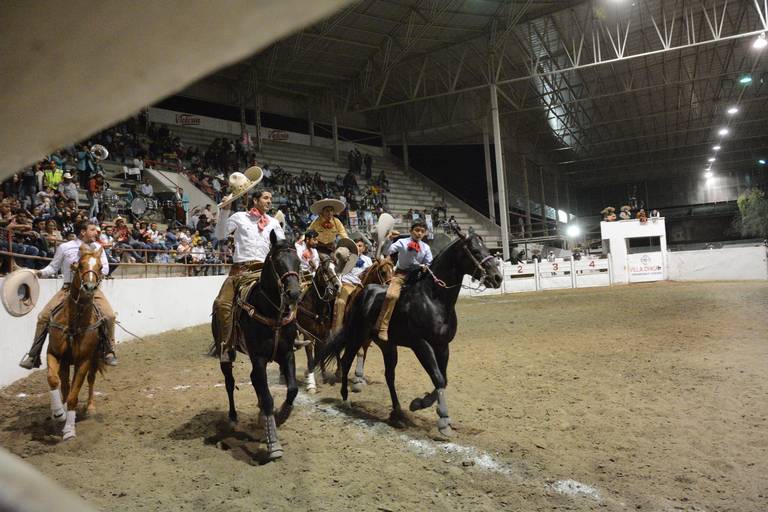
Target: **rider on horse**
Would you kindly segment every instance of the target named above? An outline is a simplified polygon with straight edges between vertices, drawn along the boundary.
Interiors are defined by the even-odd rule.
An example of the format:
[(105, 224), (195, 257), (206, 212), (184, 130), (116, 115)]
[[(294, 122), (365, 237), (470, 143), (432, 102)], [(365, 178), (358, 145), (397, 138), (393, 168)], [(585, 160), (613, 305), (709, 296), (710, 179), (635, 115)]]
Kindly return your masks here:
[(233, 303), (235, 299), (237, 284), (242, 274), (248, 273), (257, 283), (260, 279), (260, 272), (267, 255), (271, 249), (270, 234), (273, 230), (279, 239), (285, 239), (284, 233), (277, 220), (266, 214), (271, 207), (272, 195), (269, 190), (261, 190), (253, 194), (251, 208), (247, 211), (230, 214), (230, 203), (244, 194), (261, 180), (262, 174), (259, 168), (253, 167), (246, 171), (246, 177), (249, 173), (254, 179), (241, 183), (231, 183), (233, 192), (219, 205), (221, 210), (216, 228), (216, 237), (220, 240), (225, 240), (230, 233), (234, 233), (234, 246), (233, 263), (229, 275), (223, 284), (213, 306), (218, 325), (217, 331), (221, 345), (220, 353), (222, 360), (228, 360), (229, 354), (233, 346), (233, 328), (234, 324)]
[[(20, 363), (21, 368), (31, 369), (40, 367), (41, 363), (40, 355), (47, 336), (50, 319), (54, 311), (58, 310), (68, 298), (70, 285), (72, 278), (72, 266), (78, 263), (81, 245), (86, 244), (93, 250), (98, 250), (100, 246), (96, 241), (98, 234), (98, 225), (91, 222), (80, 222), (76, 228), (79, 238), (62, 244), (57, 248), (54, 257), (48, 266), (36, 272), (37, 276), (44, 278), (54, 276), (61, 272), (64, 283), (61, 289), (55, 294), (38, 315), (38, 320), (33, 342), (29, 352)], [(101, 289), (97, 289), (93, 299), (94, 304), (106, 322), (106, 330), (109, 349), (105, 356), (105, 362), (109, 365), (116, 365), (114, 328), (115, 324), (115, 314), (112, 308)], [(105, 252), (101, 251), (102, 273), (106, 276), (109, 272), (109, 265)]]
[(345, 206), (342, 201), (335, 199), (322, 199), (312, 204), (310, 208), (311, 212), (319, 216), (310, 224), (309, 229), (318, 232), (318, 250), (325, 254), (331, 254), (336, 248), (337, 237), (345, 238), (349, 238), (343, 224), (336, 216), (344, 211)]
[(428, 265), (432, 262), (433, 257), (430, 247), (421, 239), (425, 236), (427, 229), (426, 223), (422, 220), (416, 220), (411, 224), (410, 237), (400, 239), (392, 243), (388, 250), (388, 256), (394, 260), (396, 258), (396, 268), (387, 290), (385, 298), (377, 322), (379, 339), (384, 342), (388, 341), (388, 334), (389, 322), (393, 313), (403, 285), (410, 273), (417, 270), (426, 271)]
[(302, 273), (307, 274), (314, 274), (320, 263), (319, 255), (317, 250), (318, 238), (318, 233), (311, 229), (310, 229), (305, 232), (303, 242), (300, 241), (295, 243), (296, 250), (300, 260)]
[(358, 286), (362, 286), (361, 277), (364, 272), (372, 265), (372, 260), (365, 254), (366, 250), (366, 243), (362, 238), (358, 238), (354, 241), (357, 247), (358, 259), (354, 267), (347, 273), (341, 276), (342, 287), (336, 298), (332, 328), (332, 332), (336, 332), (341, 328), (343, 321), (347, 302), (350, 296)]

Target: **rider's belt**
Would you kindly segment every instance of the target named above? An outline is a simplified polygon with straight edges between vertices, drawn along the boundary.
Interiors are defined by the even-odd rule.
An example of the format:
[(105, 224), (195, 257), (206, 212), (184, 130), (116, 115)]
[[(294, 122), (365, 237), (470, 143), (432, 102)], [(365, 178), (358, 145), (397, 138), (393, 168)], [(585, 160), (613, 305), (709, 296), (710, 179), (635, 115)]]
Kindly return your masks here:
[(263, 266), (263, 262), (253, 260), (244, 262), (234, 263), (231, 268), (230, 275), (236, 275), (247, 271), (252, 272), (261, 270)]

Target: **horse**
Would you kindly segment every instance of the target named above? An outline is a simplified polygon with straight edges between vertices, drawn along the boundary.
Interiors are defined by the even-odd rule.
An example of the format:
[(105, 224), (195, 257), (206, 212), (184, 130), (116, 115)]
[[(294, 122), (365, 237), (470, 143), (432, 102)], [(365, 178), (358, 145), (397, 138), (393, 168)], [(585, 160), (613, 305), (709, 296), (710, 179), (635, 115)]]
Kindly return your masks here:
[(341, 330), (329, 343), (318, 356), (327, 362), (341, 356), (342, 368), (341, 397), (348, 404), (348, 375), (352, 362), (358, 351), (368, 339), (373, 338), (382, 351), (385, 365), (385, 375), (392, 403), (391, 422), (399, 427), (405, 420), (395, 387), (395, 369), (398, 359), (397, 346), (410, 347), (432, 380), (434, 390), (411, 402), (410, 411), (427, 408), (437, 401), (438, 429), (445, 436), (452, 435), (452, 421), (449, 415), (446, 394), (449, 345), (457, 332), (457, 317), (455, 308), (464, 275), (470, 275), (490, 288), (500, 288), (503, 279), (501, 271), (479, 235), (473, 233), (466, 236), (456, 229), (458, 237), (437, 256), (428, 270), (404, 288), (398, 301), (389, 326), (389, 341), (383, 342), (378, 338), (376, 322), (386, 294), (386, 286), (368, 285), (356, 299), (349, 317)]
[[(341, 282), (335, 271), (335, 267), (332, 258), (324, 254), (320, 258), (320, 264), (312, 278), (310, 285), (303, 293), (298, 305), (297, 324), (299, 331), (312, 341), (304, 347), (307, 358), (307, 381), (306, 386), (309, 393), (316, 393), (316, 385), (314, 372), (316, 364), (315, 355), (315, 344), (324, 343), (330, 332), (335, 298), (341, 286)], [(323, 364), (322, 369), (326, 371)]]
[[(235, 330), (238, 340), (241, 333), (245, 346), (244, 350), (252, 362), (251, 381), (257, 396), (266, 431), (268, 461), (282, 457), (283, 451), (277, 433), (277, 427), (287, 420), (293, 408), (293, 403), (298, 392), (293, 347), (297, 332), (296, 323), (296, 307), (301, 293), (300, 280), (300, 261), (293, 244), (285, 240), (278, 240), (273, 230), (270, 234), (271, 248), (263, 264), (260, 282), (252, 287), (244, 301), (239, 301), (236, 295), (240, 312), (236, 319), (240, 328)], [(286, 381), (287, 395), (279, 410), (275, 413), (273, 399), (268, 386), (266, 365), (271, 361), (276, 361)], [(229, 404), (228, 416), (231, 424), (236, 425), (238, 417), (234, 401), (235, 382), (232, 366), (235, 355), (234, 348), (230, 353), (229, 361), (220, 361), (220, 368), (224, 377)], [(215, 313), (212, 321), (215, 349), (213, 353), (220, 352), (220, 341), (216, 331), (217, 320)]]
[[(89, 389), (86, 412), (91, 413), (95, 412), (94, 395), (94, 384), (97, 371), (104, 372), (104, 347), (100, 340), (100, 327), (104, 321), (99, 316), (94, 305), (94, 296), (102, 279), (101, 248), (93, 252), (84, 243), (80, 248), (78, 264), (73, 265), (73, 276), (67, 300), (51, 316), (49, 327), (50, 336), (47, 351), (47, 378), (50, 389), (52, 418), (59, 422), (64, 422), (63, 439), (67, 440), (76, 437), (75, 424), (79, 393), (87, 376)], [(70, 384), (70, 365), (75, 366)], [(61, 403), (64, 396), (67, 403)]]

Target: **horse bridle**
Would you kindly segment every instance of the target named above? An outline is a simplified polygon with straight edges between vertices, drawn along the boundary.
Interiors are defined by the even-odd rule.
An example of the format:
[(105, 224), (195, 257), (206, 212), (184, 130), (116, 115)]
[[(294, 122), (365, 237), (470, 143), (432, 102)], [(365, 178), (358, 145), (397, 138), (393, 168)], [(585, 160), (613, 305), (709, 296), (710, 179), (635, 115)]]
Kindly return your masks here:
[[(333, 278), (339, 279), (332, 266), (333, 262), (327, 261), (328, 262), (323, 262), (316, 272), (322, 272), (323, 277), (326, 282), (325, 290), (323, 294), (320, 293), (314, 278), (312, 280), (312, 286), (316, 294), (321, 301), (325, 303), (328, 303), (335, 299), (335, 293), (333, 290), (334, 287), (331, 282)], [(328, 272), (323, 268), (328, 265)], [(330, 273), (331, 279), (327, 278)]]
[(481, 281), (487, 276), (487, 272), (484, 266), (487, 262), (494, 259), (495, 256), (489, 255), (480, 260), (477, 259), (468, 246), (469, 244), (469, 238), (459, 233), (457, 233), (462, 240), (462, 247), (476, 268), (476, 272), (479, 272), (479, 276), (475, 278), (475, 273), (472, 274), (473, 279), (477, 281)]

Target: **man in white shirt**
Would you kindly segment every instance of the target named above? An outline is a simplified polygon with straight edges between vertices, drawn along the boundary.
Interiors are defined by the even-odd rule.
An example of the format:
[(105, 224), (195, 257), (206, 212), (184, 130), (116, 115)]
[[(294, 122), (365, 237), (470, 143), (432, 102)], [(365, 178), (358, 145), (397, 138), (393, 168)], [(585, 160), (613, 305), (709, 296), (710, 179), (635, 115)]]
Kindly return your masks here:
[(316, 248), (318, 240), (317, 241), (318, 233), (314, 230), (309, 229), (305, 234), (303, 241), (295, 243), (296, 250), (299, 257), (302, 271), (304, 273), (314, 274), (319, 266), (320, 262), (319, 254)]
[(140, 192), (143, 196), (152, 197), (154, 196), (153, 186), (150, 184), (148, 178), (145, 178), (143, 182), (140, 187)]
[(343, 322), (347, 301), (356, 288), (362, 286), (361, 277), (368, 268), (372, 266), (372, 260), (365, 254), (366, 250), (366, 246), (365, 241), (361, 238), (357, 238), (355, 242), (358, 252), (358, 259), (356, 265), (347, 273), (341, 276), (342, 287), (336, 298), (332, 326), (332, 332), (337, 332), (341, 327)]
[(221, 346), (222, 361), (228, 361), (228, 353), (232, 343), (233, 322), (232, 307), (235, 294), (235, 287), (238, 275), (247, 271), (259, 271), (271, 248), (270, 233), (274, 231), (278, 239), (285, 239), (284, 231), (277, 220), (266, 214), (271, 207), (272, 195), (269, 190), (261, 190), (252, 195), (252, 207), (247, 211), (230, 214), (230, 206), (221, 206), (215, 235), (218, 240), (226, 240), (230, 233), (234, 233), (234, 246), (233, 263), (229, 275), (223, 284), (213, 306), (216, 315)]
[[(99, 230), (96, 224), (89, 222), (81, 222), (76, 228), (79, 238), (65, 243), (58, 246), (53, 259), (48, 266), (37, 272), (38, 277), (46, 278), (56, 276), (60, 271), (64, 281), (63, 286), (46, 305), (38, 315), (37, 327), (32, 346), (29, 352), (20, 363), (21, 367), (27, 369), (38, 368), (41, 364), (40, 354), (48, 333), (48, 327), (52, 313), (62, 305), (69, 297), (69, 287), (72, 280), (72, 265), (78, 264), (80, 246), (86, 244), (94, 251), (101, 247), (96, 241), (99, 235)], [(104, 317), (107, 325), (107, 333), (110, 350), (105, 358), (106, 363), (113, 366), (117, 364), (117, 359), (114, 352), (115, 346), (114, 333), (115, 313), (101, 290), (97, 288), (93, 300), (94, 304)], [(102, 275), (107, 275), (109, 271), (109, 263), (105, 253), (102, 249), (101, 254)]]

